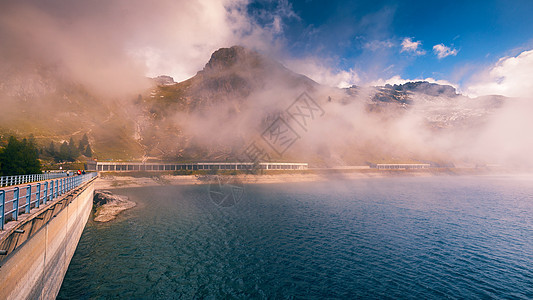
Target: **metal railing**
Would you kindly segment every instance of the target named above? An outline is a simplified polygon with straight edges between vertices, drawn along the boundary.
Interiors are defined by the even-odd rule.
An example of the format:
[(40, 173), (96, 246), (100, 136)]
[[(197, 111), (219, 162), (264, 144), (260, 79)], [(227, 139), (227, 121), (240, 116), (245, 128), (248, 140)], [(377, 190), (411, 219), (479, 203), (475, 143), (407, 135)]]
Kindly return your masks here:
[(67, 173), (61, 172), (59, 173), (48, 173), (38, 174), (22, 175), (4, 176), (0, 176), (0, 187), (4, 187), (9, 186), (22, 184), (26, 183), (46, 180), (59, 178), (67, 176)]
[(92, 172), (83, 175), (64, 177), (58, 179), (32, 184), (28, 184), (27, 186), (10, 188), (0, 189), (0, 230), (4, 230), (4, 225), (6, 221), (17, 220), (19, 215), (25, 213), (30, 213), (31, 208), (38, 208), (42, 205), (46, 205), (49, 202), (97, 176), (97, 172)]

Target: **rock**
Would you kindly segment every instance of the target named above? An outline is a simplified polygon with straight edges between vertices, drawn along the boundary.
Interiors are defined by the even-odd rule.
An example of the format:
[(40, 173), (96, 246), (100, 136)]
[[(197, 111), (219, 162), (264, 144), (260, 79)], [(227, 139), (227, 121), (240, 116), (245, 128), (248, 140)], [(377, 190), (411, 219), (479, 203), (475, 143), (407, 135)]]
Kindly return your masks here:
[(109, 191), (103, 190), (105, 191), (95, 191), (93, 199), (94, 206), (96, 210), (94, 221), (99, 222), (107, 222), (115, 219), (118, 214), (123, 211), (136, 206), (136, 203), (132, 201), (126, 196), (120, 195), (116, 195)]

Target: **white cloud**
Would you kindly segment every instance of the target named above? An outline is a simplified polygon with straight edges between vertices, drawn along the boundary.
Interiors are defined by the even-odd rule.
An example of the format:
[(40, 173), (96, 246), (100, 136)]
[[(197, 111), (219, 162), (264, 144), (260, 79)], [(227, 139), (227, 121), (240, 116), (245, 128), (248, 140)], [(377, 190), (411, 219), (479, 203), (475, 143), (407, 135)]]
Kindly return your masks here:
[[(237, 44), (255, 48), (266, 47), (282, 29), (281, 19), (274, 17), (272, 26), (267, 29), (254, 24), (247, 15), (245, 8), (247, 0), (210, 0), (176, 1), (164, 0), (148, 5), (149, 8), (135, 10), (142, 12), (143, 16), (129, 16), (143, 20), (139, 29), (131, 31), (132, 36), (127, 36), (128, 51), (133, 54), (135, 58), (145, 63), (148, 69), (148, 76), (155, 76), (164, 74), (173, 76), (176, 81), (181, 81), (189, 78), (201, 70), (213, 52), (219, 48), (232, 46)], [(137, 6), (142, 5), (143, 0), (135, 0)], [(128, 1), (127, 6), (131, 5)]]
[(28, 0), (23, 3), (15, 1), (0, 1), (0, 55), (3, 59), (0, 63), (26, 61), (30, 58), (45, 59), (52, 64), (57, 63), (76, 80), (92, 86), (103, 86), (124, 84), (126, 91), (136, 76), (144, 81), (144, 76), (171, 75), (177, 81), (188, 79), (201, 70), (214, 51), (222, 47), (229, 47), (237, 44), (267, 52), (276, 47), (286, 19), (296, 17), (287, 0), (281, 0), (276, 11), (263, 13), (270, 22), (265, 26), (259, 25), (247, 10), (248, 0), (160, 0), (156, 1), (132, 0), (100, 1), (98, 6), (81, 1), (48, 0), (45, 6), (38, 0)]
[(433, 46), (433, 51), (437, 56), (440, 59), (444, 58), (451, 55), (452, 56), (456, 56), (458, 52), (458, 50), (448, 47), (443, 44), (438, 44)]
[(425, 50), (421, 49), (418, 48), (421, 47), (421, 41), (413, 41), (412, 38), (404, 38), (401, 44), (402, 48), (400, 51), (401, 53), (405, 52), (410, 53), (417, 55), (422, 55), (426, 54)]
[(533, 70), (533, 50), (521, 52), (517, 57), (506, 57), (502, 58), (493, 66), (479, 74), (477, 74), (466, 90), (469, 95), (474, 96), (496, 94), (514, 97), (527, 97), (531, 98), (533, 94), (533, 82), (532, 78)]
[(312, 58), (300, 59), (294, 59), (286, 61), (285, 63), (287, 67), (295, 72), (305, 75), (317, 82), (324, 85), (341, 88), (346, 88), (351, 86), (360, 82), (359, 74), (351, 68), (349, 71), (333, 69), (320, 59), (310, 57)]

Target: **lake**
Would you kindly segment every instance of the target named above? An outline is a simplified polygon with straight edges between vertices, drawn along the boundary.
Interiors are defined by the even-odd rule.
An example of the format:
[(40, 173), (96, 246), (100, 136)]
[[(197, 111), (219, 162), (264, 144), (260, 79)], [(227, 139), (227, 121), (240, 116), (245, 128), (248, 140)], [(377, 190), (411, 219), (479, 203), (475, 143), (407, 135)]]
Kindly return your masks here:
[(116, 189), (114, 193), (128, 196), (139, 205), (121, 214), (114, 222), (102, 223), (88, 222), (66, 275), (57, 299), (130, 298), (140, 299), (205, 298), (273, 298), (306, 299), (343, 298), (471, 298), (533, 298), (533, 176), (436, 176), (379, 178), (306, 183), (246, 185), (244, 196), (234, 207), (220, 207), (211, 201), (206, 185), (145, 187)]

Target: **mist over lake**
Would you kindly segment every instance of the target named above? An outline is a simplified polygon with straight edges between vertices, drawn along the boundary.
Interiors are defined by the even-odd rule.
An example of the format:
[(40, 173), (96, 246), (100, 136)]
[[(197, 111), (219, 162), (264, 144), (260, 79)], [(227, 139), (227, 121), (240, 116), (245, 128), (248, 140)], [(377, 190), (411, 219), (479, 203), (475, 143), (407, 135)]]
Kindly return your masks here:
[(242, 200), (232, 207), (219, 207), (210, 200), (206, 185), (145, 187), (116, 189), (114, 193), (128, 196), (139, 204), (110, 223), (88, 222), (63, 283), (58, 299), (129, 298), (296, 298), (300, 299), (349, 298), (532, 298), (533, 291), (533, 178), (525, 176), (437, 176), (420, 177), (375, 178), (329, 182), (247, 185)]

